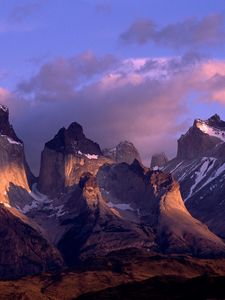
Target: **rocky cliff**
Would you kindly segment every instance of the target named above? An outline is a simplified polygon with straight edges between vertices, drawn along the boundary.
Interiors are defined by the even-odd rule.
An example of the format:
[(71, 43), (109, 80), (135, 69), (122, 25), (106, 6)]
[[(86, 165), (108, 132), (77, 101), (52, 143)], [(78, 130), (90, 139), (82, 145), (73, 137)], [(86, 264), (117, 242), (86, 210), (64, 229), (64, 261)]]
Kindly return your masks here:
[(151, 161), (150, 167), (153, 168), (158, 168), (156, 167), (160, 168), (165, 166), (168, 161), (168, 159), (164, 152), (160, 153), (157, 153), (152, 156)]
[(18, 138), (12, 126), (9, 122), (9, 111), (7, 107), (1, 105), (0, 108), (0, 170), (1, 168), (0, 177), (0, 202), (5, 203), (9, 205), (13, 203), (19, 206), (24, 202), (23, 197), (23, 191), (30, 192), (30, 184), (32, 183), (33, 177), (30, 171), (25, 158), (23, 142)]
[(213, 232), (224, 238), (225, 238), (225, 222), (223, 216), (225, 209), (224, 195), (225, 191), (225, 186), (224, 182), (225, 174), (225, 122), (221, 120), (217, 114), (206, 120), (195, 120), (194, 127), (191, 127), (188, 131), (178, 142), (178, 156), (166, 164), (164, 171), (172, 173), (179, 182), (181, 187), (181, 192), (186, 205), (190, 212), (197, 218), (208, 225)]
[(118, 163), (125, 162), (129, 164), (133, 163), (133, 162), (135, 159), (141, 162), (140, 154), (139, 153), (135, 146), (134, 147), (133, 143), (127, 141), (123, 141), (113, 148), (105, 149), (103, 151), (104, 156), (111, 158), (113, 160)]
[(51, 141), (47, 142), (41, 156), (41, 165), (38, 186), (39, 189), (42, 193), (50, 195), (57, 195), (65, 191), (66, 188), (78, 183), (83, 173), (88, 172), (95, 174), (97, 173), (99, 167), (110, 160), (104, 157), (98, 144), (86, 138), (80, 125), (74, 122), (66, 129), (62, 128)]
[(0, 252), (1, 252), (0, 259), (0, 279), (10, 279), (33, 274), (38, 274), (42, 272), (55, 271), (60, 270), (63, 264), (62, 258), (57, 250), (52, 246), (49, 243), (43, 236), (39, 228), (16, 210), (12, 208), (8, 209), (2, 203), (0, 206)]

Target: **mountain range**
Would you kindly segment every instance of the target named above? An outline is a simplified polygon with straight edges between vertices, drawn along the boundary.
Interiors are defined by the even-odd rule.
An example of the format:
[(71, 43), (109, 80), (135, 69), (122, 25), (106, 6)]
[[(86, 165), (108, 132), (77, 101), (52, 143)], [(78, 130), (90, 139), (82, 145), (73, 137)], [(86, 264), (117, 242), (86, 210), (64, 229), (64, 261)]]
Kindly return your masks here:
[[(1, 104), (0, 109), (0, 243), (1, 250), (0, 261), (0, 279), (5, 281), (0, 288), (6, 293), (3, 299), (7, 299), (8, 291), (16, 298), (19, 293), (28, 297), (19, 299), (74, 299), (85, 292), (92, 292), (130, 282), (148, 279), (153, 276), (170, 275), (189, 277), (205, 275), (225, 275), (225, 196), (225, 123), (217, 114), (206, 120), (195, 119), (192, 127), (178, 140), (177, 156), (169, 161), (164, 152), (153, 155), (150, 169), (143, 165), (138, 151), (130, 141), (123, 141), (111, 149), (103, 149), (95, 142), (86, 137), (81, 125), (74, 122), (67, 128), (61, 128), (51, 140), (46, 143), (41, 154), (40, 174), (37, 178), (33, 175), (26, 161), (23, 142), (17, 136), (9, 121), (9, 109)], [(37, 287), (37, 291), (29, 294), (29, 284)], [(81, 284), (75, 291), (72, 287), (75, 282)], [(12, 284), (16, 278), (17, 289), (12, 290)], [(27, 283), (23, 283), (23, 276), (28, 276)], [(81, 287), (82, 279), (86, 284), (86, 289)], [(99, 283), (94, 280), (95, 276), (99, 276)], [(65, 290), (62, 298), (62, 285)], [(67, 287), (71, 292), (66, 291)]]

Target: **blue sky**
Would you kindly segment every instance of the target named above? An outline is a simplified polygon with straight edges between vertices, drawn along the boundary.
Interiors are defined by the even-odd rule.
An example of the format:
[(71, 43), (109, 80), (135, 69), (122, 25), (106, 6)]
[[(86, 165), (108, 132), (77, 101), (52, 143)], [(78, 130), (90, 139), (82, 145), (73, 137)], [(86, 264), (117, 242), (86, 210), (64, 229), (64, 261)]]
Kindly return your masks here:
[[(60, 127), (76, 120), (80, 121), (89, 135), (103, 146), (111, 146), (122, 139), (130, 139), (136, 143), (141, 152), (143, 159), (147, 164), (153, 151), (164, 150), (170, 157), (176, 154), (176, 138), (182, 132), (186, 130), (196, 117), (205, 118), (217, 112), (225, 119), (225, 98), (225, 74), (223, 73), (225, 56), (225, 5), (224, 1), (205, 0), (76, 0), (0, 0), (0, 37), (1, 41), (0, 62), (0, 100), (8, 105), (12, 112), (12, 120), (17, 130), (24, 140), (31, 163), (37, 168), (39, 158), (37, 153), (43, 148), (44, 141), (51, 137)], [(134, 68), (151, 64), (151, 74)], [(155, 128), (158, 119), (163, 125), (161, 130)], [(48, 113), (56, 117), (49, 121)], [(136, 59), (144, 59), (141, 66)], [(43, 126), (39, 126), (38, 120), (45, 122)], [(101, 125), (105, 122), (104, 127), (109, 129), (102, 130)], [(35, 159), (30, 157), (36, 150)], [(131, 123), (130, 118), (135, 118), (136, 122)]]
[[(1, 46), (0, 67), (10, 72), (8, 80), (4, 81), (10, 86), (19, 78), (28, 75), (34, 71), (36, 67), (35, 62), (40, 62), (58, 56), (72, 56), (88, 49), (92, 50), (97, 54), (102, 55), (106, 53), (112, 53), (121, 57), (160, 56), (165, 56), (178, 55), (184, 51), (170, 49), (167, 47), (160, 47), (148, 44), (140, 47), (139, 45), (131, 45), (124, 47), (119, 43), (118, 38), (121, 33), (136, 19), (143, 18), (148, 18), (152, 19), (161, 26), (171, 23), (175, 23), (181, 21), (186, 18), (193, 17), (201, 18), (213, 13), (225, 13), (225, 4), (223, 1), (207, 0), (190, 1), (182, 0), (122, 0), (101, 1), (95, 0), (41, 0), (37, 1), (11, 0), (12, 1), (2, 0), (1, 5), (0, 18), (2, 26), (5, 27), (0, 34), (1, 40)], [(220, 58), (224, 57), (224, 46), (210, 49), (204, 49), (204, 54)], [(15, 10), (21, 10), (20, 17), (13, 19), (12, 14), (16, 15)], [(27, 12), (25, 7), (30, 7)], [(24, 8), (24, 15), (22, 12)]]

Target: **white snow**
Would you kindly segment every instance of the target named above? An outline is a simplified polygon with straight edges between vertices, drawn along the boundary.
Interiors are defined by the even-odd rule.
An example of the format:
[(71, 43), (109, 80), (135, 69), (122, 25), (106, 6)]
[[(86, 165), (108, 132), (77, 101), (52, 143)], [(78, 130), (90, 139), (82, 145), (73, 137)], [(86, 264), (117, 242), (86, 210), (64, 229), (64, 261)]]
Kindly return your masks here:
[[(49, 199), (47, 195), (40, 193), (37, 188), (37, 184), (33, 184), (32, 189), (31, 193), (30, 191), (30, 195), (33, 199), (33, 201), (31, 203), (24, 206), (23, 209), (20, 209), (21, 212), (25, 214), (27, 213), (31, 210), (37, 208), (42, 210), (46, 210), (45, 209), (53, 211), (53, 213), (48, 217), (52, 217), (54, 216), (59, 217), (65, 214), (64, 205), (56, 206), (53, 205), (53, 200)], [(45, 205), (48, 204), (47, 206)]]
[(117, 209), (125, 211), (126, 210), (133, 210), (131, 211), (135, 210), (129, 205), (131, 204), (124, 204), (120, 203), (122, 204), (117, 204), (110, 202), (107, 203), (110, 208), (117, 208)]
[(195, 182), (192, 186), (190, 190), (190, 192), (186, 199), (185, 200), (185, 201), (192, 196), (194, 190), (198, 184), (202, 181), (206, 174), (207, 168), (208, 170), (208, 164), (209, 166), (210, 160), (208, 159), (203, 158), (205, 159), (202, 160), (203, 162), (199, 170), (195, 172)]
[(79, 156), (80, 155), (83, 155), (87, 157), (87, 158), (91, 160), (98, 159), (98, 155), (91, 154), (87, 154), (83, 153), (80, 151), (78, 151)]
[(84, 154), (87, 158), (92, 160), (93, 159), (98, 159), (98, 155)]
[(34, 201), (32, 202), (30, 203), (32, 204), (27, 205), (29, 204), (25, 205), (22, 209), (20, 209), (21, 212), (25, 214), (31, 210), (31, 209), (39, 207), (38, 206), (38, 202)]
[(37, 190), (37, 185), (35, 182), (32, 187), (32, 191), (29, 192), (30, 196), (34, 199), (33, 200), (31, 203), (27, 204), (21, 209), (19, 209), (22, 213), (26, 214), (27, 213), (31, 210), (38, 207), (42, 204), (47, 202), (51, 202), (51, 200), (45, 195), (41, 193)]
[(9, 137), (7, 137), (8, 142), (11, 144), (23, 145), (21, 143), (16, 141)]
[(67, 212), (63, 210), (64, 206), (65, 205), (62, 205), (54, 208), (57, 210), (56, 215), (58, 217), (59, 217), (65, 214)]
[(22, 143), (16, 141), (6, 135), (1, 134), (0, 136), (7, 139), (7, 140), (10, 144), (14, 144), (22, 146)]
[(39, 192), (37, 188), (37, 184), (36, 183), (32, 185), (32, 191), (30, 193), (31, 197), (35, 200), (39, 202), (46, 202), (46, 201), (48, 202), (49, 200), (47, 196)]
[(9, 111), (8, 110), (7, 106), (0, 104), (0, 109), (4, 111), (5, 112)]
[(178, 165), (174, 166), (176, 167), (169, 172), (172, 174), (179, 168), (179, 167), (183, 162), (182, 160)]
[(203, 132), (211, 136), (217, 137), (218, 138), (222, 141), (225, 142), (225, 131), (217, 129), (218, 128), (211, 127), (209, 126), (204, 122), (200, 120), (198, 120), (196, 124), (197, 128), (198, 128)]
[[(202, 188), (211, 182), (223, 172), (225, 171), (225, 163), (223, 163), (210, 178), (202, 185)], [(224, 179), (220, 180), (220, 182), (224, 181), (222, 180)]]

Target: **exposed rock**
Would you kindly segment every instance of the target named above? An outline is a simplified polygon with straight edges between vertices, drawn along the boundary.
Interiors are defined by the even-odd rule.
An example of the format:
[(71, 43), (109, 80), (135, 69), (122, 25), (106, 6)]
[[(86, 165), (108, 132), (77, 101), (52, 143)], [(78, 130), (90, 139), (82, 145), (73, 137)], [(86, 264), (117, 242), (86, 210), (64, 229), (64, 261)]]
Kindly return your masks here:
[[(192, 127), (184, 137), (186, 145), (183, 144), (183, 148), (189, 149), (194, 148), (195, 155), (191, 155), (188, 149), (188, 155), (183, 155), (172, 160), (165, 166), (164, 171), (167, 172), (172, 172), (173, 176), (179, 181), (181, 188), (181, 193), (187, 207), (193, 216), (209, 226), (212, 231), (224, 239), (225, 237), (225, 221), (223, 217), (225, 210), (224, 194), (225, 190), (225, 122), (221, 120), (217, 114), (205, 121), (199, 120), (195, 120), (195, 128)], [(200, 135), (196, 135), (193, 143), (192, 144), (193, 135), (192, 134), (194, 129)], [(203, 139), (209, 144), (206, 148), (202, 147), (204, 143), (202, 143)], [(181, 147), (179, 151), (184, 153)], [(196, 154), (198, 150), (198, 156)]]
[(98, 144), (86, 138), (80, 125), (74, 122), (67, 129), (63, 128), (59, 130), (58, 134), (50, 141), (45, 144), (45, 147), (42, 153), (40, 174), (39, 178), (38, 187), (42, 193), (50, 195), (58, 195), (66, 190), (64, 189), (78, 183), (83, 173), (88, 172), (92, 173), (94, 176), (97, 172), (99, 167), (103, 164), (111, 161), (103, 156)]
[[(132, 300), (143, 299), (149, 300), (149, 296), (154, 299), (195, 299), (223, 299), (225, 295), (224, 289), (225, 279), (225, 263), (224, 259), (196, 259), (191, 257), (177, 256), (167, 257), (158, 255), (154, 256), (134, 251), (123, 251), (113, 253), (103, 258), (96, 258), (86, 261), (87, 268), (82, 268), (77, 271), (66, 271), (56, 274), (45, 274), (27, 277), (16, 280), (6, 281), (0, 281), (0, 300), (13, 299), (40, 300), (58, 300), (85, 299), (98, 300), (123, 299)], [(130, 283), (128, 287), (124, 286), (125, 283)]]
[(165, 166), (168, 161), (168, 159), (164, 152), (160, 153), (158, 153), (153, 155), (151, 159), (151, 168), (157, 167), (161, 168), (161, 167)]
[[(128, 210), (137, 214), (140, 219), (140, 223), (150, 226), (153, 230), (157, 232), (156, 237), (156, 242), (162, 251), (166, 253), (183, 253), (202, 256), (215, 255), (220, 255), (224, 253), (225, 247), (224, 243), (216, 235), (209, 231), (207, 227), (191, 216), (185, 207), (180, 194), (179, 186), (170, 175), (159, 171), (153, 171), (145, 173), (140, 171), (140, 173), (135, 172), (126, 164), (104, 166), (99, 170), (98, 179), (101, 190), (106, 200), (113, 208), (123, 208), (125, 204)], [(126, 214), (122, 214), (124, 219), (131, 219)]]
[(127, 222), (118, 211), (107, 205), (99, 189), (96, 178), (87, 173), (81, 180), (79, 184), (72, 194), (66, 206), (74, 207), (68, 215), (64, 215), (61, 220), (61, 226), (67, 226), (68, 229), (62, 237), (58, 244), (58, 247), (63, 255), (66, 262), (70, 265), (76, 264), (79, 259), (84, 259), (95, 256), (103, 256), (114, 251), (132, 248), (147, 249), (155, 250), (154, 236), (150, 229), (144, 229), (140, 226), (132, 222)]
[(72, 122), (68, 129), (62, 128), (59, 131), (52, 140), (46, 143), (46, 148), (59, 152), (63, 154), (76, 154), (80, 152), (84, 154), (95, 155), (102, 155), (102, 154), (101, 150), (98, 144), (86, 138), (83, 132), (82, 126), (76, 122)]
[(33, 181), (34, 177), (31, 173), (26, 161), (24, 151), (24, 147), (22, 142), (16, 135), (13, 128), (9, 122), (9, 112), (7, 107), (1, 105), (0, 108), (0, 170), (1, 168), (0, 177), (0, 202), (9, 204), (13, 202), (20, 206), (20, 202), (24, 200), (18, 195), (14, 194), (15, 197), (9, 197), (10, 191), (12, 185), (28, 192), (30, 192), (30, 188), (29, 184)]
[(82, 177), (79, 183), (61, 199), (62, 206), (60, 220), (61, 236), (57, 244), (67, 264), (74, 265), (80, 260), (95, 256), (104, 256), (111, 252), (133, 248), (152, 253), (184, 254), (205, 257), (225, 255), (225, 244), (203, 224), (192, 217), (185, 207), (180, 194), (179, 186), (172, 176), (163, 172), (146, 170), (136, 161), (130, 165), (125, 163), (117, 164), (106, 164), (100, 167), (96, 178), (88, 173)]
[[(211, 135), (206, 132), (210, 132), (206, 129), (209, 128), (207, 127), (208, 121), (211, 123), (209, 118), (207, 121), (195, 120), (193, 125), (184, 136), (183, 134), (180, 139), (178, 141), (178, 145), (177, 158), (180, 159), (193, 159), (201, 157), (208, 156), (211, 151), (215, 148), (215, 146), (221, 143), (220, 134), (216, 135), (216, 134)], [(206, 130), (203, 129), (205, 128)]]
[(108, 149), (104, 149), (103, 152), (104, 156), (111, 158), (113, 160), (118, 163), (125, 162), (129, 164), (133, 163), (133, 162), (135, 159), (141, 162), (141, 159), (137, 149), (135, 147), (132, 143), (127, 141), (122, 141), (124, 142), (120, 142), (116, 147)]
[(17, 136), (12, 126), (9, 122), (9, 112), (8, 107), (4, 106), (5, 105), (0, 105), (0, 131), (1, 135), (7, 136), (7, 137), (12, 139), (15, 142), (21, 143), (22, 145), (22, 142)]
[(10, 211), (2, 205), (0, 205), (0, 253), (1, 251), (0, 260), (0, 278), (5, 279), (10, 278), (10, 279), (27, 275), (36, 274), (43, 272), (59, 270), (62, 266), (62, 260), (60, 255), (57, 250), (52, 247), (48, 242), (26, 219), (15, 210)]

